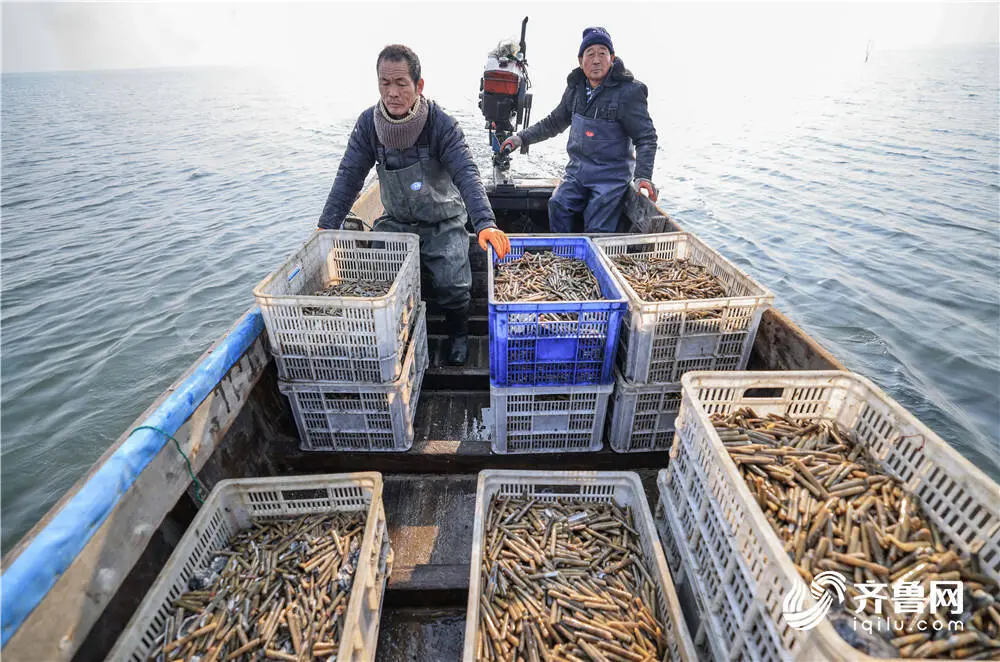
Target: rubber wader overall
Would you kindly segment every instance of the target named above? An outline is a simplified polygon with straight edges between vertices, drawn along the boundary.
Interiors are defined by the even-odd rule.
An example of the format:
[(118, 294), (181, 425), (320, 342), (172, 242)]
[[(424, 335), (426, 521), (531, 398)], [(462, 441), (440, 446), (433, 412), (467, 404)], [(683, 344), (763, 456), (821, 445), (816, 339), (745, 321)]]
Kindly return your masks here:
[(617, 119), (618, 103), (608, 105), (607, 119), (588, 118), (574, 111), (567, 147), (570, 160), (564, 177), (548, 204), (551, 231), (557, 233), (571, 233), (574, 216), (582, 211), (584, 220), (584, 233), (609, 233), (618, 231), (623, 202), (633, 176), (635, 161), (632, 143)]
[(469, 242), (466, 228), (467, 212), (459, 191), (439, 161), (431, 158), (425, 130), (418, 139), (419, 162), (393, 171), (386, 168), (385, 148), (376, 139), (378, 160), (376, 166), (385, 213), (373, 224), (373, 230), (417, 234), (420, 238), (420, 257), (422, 269), (428, 274), (438, 303), (443, 310), (450, 342), (447, 361), (451, 365), (465, 364), (468, 353), (468, 325), (471, 294), (471, 268), (469, 260)]

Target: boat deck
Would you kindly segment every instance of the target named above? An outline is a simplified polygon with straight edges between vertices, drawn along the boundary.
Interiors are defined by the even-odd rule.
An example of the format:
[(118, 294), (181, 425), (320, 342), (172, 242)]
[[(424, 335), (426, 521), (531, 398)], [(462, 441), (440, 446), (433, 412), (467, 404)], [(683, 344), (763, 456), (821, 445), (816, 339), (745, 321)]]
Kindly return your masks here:
[[(595, 453), (493, 455), (481, 410), (490, 406), (486, 255), (470, 235), (473, 292), (469, 362), (460, 367), (442, 365), (446, 341), (443, 317), (432, 302), (428, 306), (430, 365), (425, 374), (415, 421), (415, 441), (406, 453), (302, 452), (288, 402), (279, 392), (276, 367), (267, 357), (265, 333), (254, 337), (176, 434), (183, 442), (190, 439), (190, 458), (201, 481), (209, 487), (228, 478), (379, 470), (384, 476), (384, 502), (394, 554), (394, 567), (386, 588), (377, 655), (378, 660), (459, 660), (463, 641), (478, 472), (487, 469), (634, 471), (641, 477), (651, 507), (657, 503), (655, 475), (669, 460), (665, 451), (618, 455), (607, 448)], [(13, 659), (102, 660), (109, 652), (198, 511), (180, 459), (171, 446), (163, 445), (152, 461), (58, 580), (3, 652)], [(780, 312), (770, 308), (763, 314), (749, 365), (752, 369), (779, 370), (843, 369), (842, 365)], [(552, 189), (539, 186), (537, 190), (516, 189), (507, 197), (491, 194), (502, 229), (544, 232), (544, 203)], [(13, 551), (15, 559), (60, 509), (129, 438), (127, 431)], [(214, 353), (214, 345), (130, 427), (141, 424)], [(375, 188), (356, 204), (370, 220), (380, 212)], [(244, 331), (259, 314), (249, 311), (236, 325)], [(534, 227), (514, 227), (529, 218)], [(434, 298), (425, 283), (424, 299)]]
[(478, 472), (485, 469), (630, 470), (639, 472), (651, 503), (655, 504), (655, 473), (667, 462), (667, 452), (620, 454), (605, 449), (597, 453), (550, 453), (515, 455), (492, 455), (488, 432), (481, 411), (490, 405), (489, 378), (489, 343), (485, 292), (486, 266), (483, 252), (476, 246), (472, 250), (474, 294), (470, 327), (470, 358), (464, 367), (445, 366), (443, 359), (447, 344), (443, 317), (429, 303), (428, 324), (430, 364), (425, 375), (414, 426), (415, 442), (407, 453), (333, 453), (300, 451), (293, 426), (267, 444), (280, 447), (281, 473), (317, 473), (374, 470), (384, 473), (383, 498), (395, 562), (384, 599), (378, 651), (378, 660), (443, 660), (460, 658), (463, 639)]
[[(470, 247), (474, 282), (469, 361), (462, 367), (445, 366), (442, 359), (446, 344), (443, 316), (429, 303), (428, 324), (430, 363), (424, 379), (415, 422), (415, 442), (407, 453), (320, 453), (299, 451), (294, 429), (269, 442), (280, 447), (281, 473), (315, 473), (374, 470), (384, 473), (384, 503), (395, 560), (384, 599), (377, 659), (390, 661), (459, 659), (463, 642), (478, 471), (488, 469), (634, 471), (641, 477), (652, 510), (657, 502), (656, 473), (667, 465), (667, 451), (619, 454), (606, 447), (597, 453), (554, 453), (493, 455), (481, 409), (490, 406), (485, 254), (477, 247)], [(757, 351), (752, 362), (765, 367), (767, 359)], [(816, 357), (817, 367), (825, 367), (823, 358)]]

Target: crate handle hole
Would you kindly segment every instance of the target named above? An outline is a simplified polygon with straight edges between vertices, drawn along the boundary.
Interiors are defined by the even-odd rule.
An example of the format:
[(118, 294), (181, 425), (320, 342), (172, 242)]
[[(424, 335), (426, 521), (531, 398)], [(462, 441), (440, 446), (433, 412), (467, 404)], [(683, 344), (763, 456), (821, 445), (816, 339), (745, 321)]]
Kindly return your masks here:
[(785, 389), (780, 387), (755, 387), (746, 389), (743, 394), (743, 398), (748, 399), (754, 398), (759, 399), (767, 399), (780, 398), (783, 396)]
[(301, 501), (326, 499), (328, 494), (326, 489), (297, 489), (295, 490), (282, 490), (281, 494), (283, 499), (287, 501)]
[(536, 484), (534, 487), (534, 494), (550, 494), (573, 495), (579, 495), (581, 492), (581, 485), (541, 484)]

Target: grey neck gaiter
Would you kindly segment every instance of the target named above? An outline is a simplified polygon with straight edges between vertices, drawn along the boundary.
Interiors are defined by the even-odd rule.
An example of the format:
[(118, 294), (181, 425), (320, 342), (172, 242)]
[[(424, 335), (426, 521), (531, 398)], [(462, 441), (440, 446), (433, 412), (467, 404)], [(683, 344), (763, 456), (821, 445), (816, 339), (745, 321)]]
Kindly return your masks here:
[(407, 115), (401, 119), (392, 119), (380, 100), (374, 111), (374, 121), (376, 133), (379, 141), (387, 148), (403, 150), (412, 147), (425, 127), (428, 116), (428, 102), (421, 96)]

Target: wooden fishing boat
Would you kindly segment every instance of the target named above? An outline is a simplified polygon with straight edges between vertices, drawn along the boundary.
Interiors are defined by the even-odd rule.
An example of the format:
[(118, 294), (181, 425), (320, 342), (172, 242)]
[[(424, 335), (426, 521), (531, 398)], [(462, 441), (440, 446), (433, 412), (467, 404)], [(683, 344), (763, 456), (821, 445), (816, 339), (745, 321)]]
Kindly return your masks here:
[[(469, 236), (473, 271), (473, 311), (468, 365), (461, 367), (442, 366), (443, 318), (431, 305), (427, 313), (431, 364), (425, 375), (416, 417), (414, 446), (406, 453), (302, 453), (287, 400), (280, 393), (260, 311), (252, 307), (127, 428), (98, 461), (3, 559), (3, 657), (12, 661), (101, 659), (108, 653), (197, 512), (192, 483), (184, 457), (167, 437), (139, 426), (154, 426), (171, 434), (183, 448), (200, 480), (209, 487), (224, 478), (379, 470), (384, 476), (384, 505), (395, 557), (383, 604), (378, 653), (379, 660), (439, 660), (460, 658), (464, 629), (477, 473), (484, 469), (627, 470), (639, 473), (651, 504), (656, 504), (656, 471), (667, 463), (667, 452), (619, 454), (607, 449), (595, 453), (492, 455), (481, 410), (489, 405), (489, 351), (486, 296), (486, 256)], [(777, 309), (764, 312), (750, 359), (752, 370), (843, 370), (841, 363)], [(490, 187), (489, 194), (501, 228), (509, 232), (547, 232), (547, 203), (557, 183), (553, 180), (526, 180)], [(626, 210), (636, 228), (681, 229), (647, 199), (634, 195)], [(369, 224), (382, 210), (376, 181), (357, 200), (352, 211)], [(274, 255), (274, 267), (285, 256)]]

